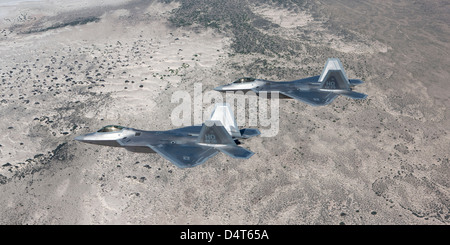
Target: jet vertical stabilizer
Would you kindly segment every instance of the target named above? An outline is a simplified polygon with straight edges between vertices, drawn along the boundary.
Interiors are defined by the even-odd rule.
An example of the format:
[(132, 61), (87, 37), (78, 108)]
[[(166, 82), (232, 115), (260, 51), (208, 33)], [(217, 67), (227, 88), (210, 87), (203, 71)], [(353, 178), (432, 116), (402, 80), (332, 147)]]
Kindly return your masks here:
[(198, 138), (197, 143), (211, 147), (213, 147), (222, 152), (234, 158), (242, 158), (247, 159), (253, 155), (254, 153), (244, 148), (237, 146), (235, 142), (222, 125), (220, 121), (215, 121), (209, 120), (204, 123)]
[(235, 143), (231, 136), (223, 126), (221, 122), (217, 120), (213, 121), (214, 120), (207, 120), (203, 125), (197, 140), (197, 143), (205, 144), (209, 145), (220, 144), (222, 145), (227, 144), (235, 144)]
[(334, 90), (334, 89), (341, 90), (349, 90), (350, 87), (350, 83), (341, 62), (338, 58), (329, 58), (326, 63), (324, 68), (318, 81), (321, 83), (321, 89)]
[(220, 121), (228, 133), (233, 137), (240, 137), (241, 135), (236, 123), (233, 112), (229, 104), (228, 103), (225, 103), (221, 104), (216, 104), (214, 109), (209, 120), (218, 121)]

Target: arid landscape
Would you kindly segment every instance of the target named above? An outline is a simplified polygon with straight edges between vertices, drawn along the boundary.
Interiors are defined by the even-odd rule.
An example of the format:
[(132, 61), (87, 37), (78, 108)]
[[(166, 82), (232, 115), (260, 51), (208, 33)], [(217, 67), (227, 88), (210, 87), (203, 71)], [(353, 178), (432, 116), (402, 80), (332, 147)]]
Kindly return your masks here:
[[(0, 224), (306, 224), (311, 225), (428, 224), (445, 225), (450, 223), (450, 124), (449, 120), (450, 95), (450, 4), (445, 0), (415, 1), (287, 0), (220, 1), (216, 0), (95, 1), (49, 0), (21, 1), (8, 0), (0, 2), (0, 175)], [(123, 149), (84, 144), (73, 140), (76, 136), (92, 132), (111, 124), (146, 130), (173, 130), (170, 116), (177, 103), (171, 103), (172, 93), (182, 90), (194, 94), (193, 84), (202, 84), (203, 93), (244, 76), (283, 81), (319, 75), (329, 57), (337, 57), (342, 61), (348, 77), (366, 81), (355, 90), (369, 95), (367, 99), (357, 101), (341, 96), (328, 106), (313, 107), (296, 100), (280, 100), (279, 131), (275, 137), (256, 137), (244, 142), (242, 146), (256, 153), (249, 159), (240, 161), (221, 153), (196, 168), (180, 169), (157, 154), (132, 153)], [(204, 101), (203, 108), (209, 108), (215, 101)]]

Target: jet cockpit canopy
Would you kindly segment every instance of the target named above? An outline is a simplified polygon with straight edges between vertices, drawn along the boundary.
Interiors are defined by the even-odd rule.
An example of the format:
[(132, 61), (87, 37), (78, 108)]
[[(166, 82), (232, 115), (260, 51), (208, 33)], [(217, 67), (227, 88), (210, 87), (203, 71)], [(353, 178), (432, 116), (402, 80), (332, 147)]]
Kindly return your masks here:
[(97, 131), (98, 132), (113, 132), (122, 130), (125, 127), (114, 125), (110, 125), (106, 126)]
[(233, 82), (234, 84), (239, 83), (245, 83), (252, 82), (256, 80), (255, 78), (247, 77), (243, 77), (245, 78), (241, 78)]

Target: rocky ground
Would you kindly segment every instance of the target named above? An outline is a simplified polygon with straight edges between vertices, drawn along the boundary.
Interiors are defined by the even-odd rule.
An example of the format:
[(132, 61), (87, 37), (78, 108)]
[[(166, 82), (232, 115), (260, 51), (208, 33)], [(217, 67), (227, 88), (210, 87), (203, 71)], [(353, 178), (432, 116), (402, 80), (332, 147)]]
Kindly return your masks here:
[[(112, 1), (107, 4), (70, 1), (45, 1), (4, 3), (0, 15), (0, 76), (0, 131), (0, 224), (449, 224), (449, 219), (449, 110), (449, 4), (437, 0), (424, 3), (405, 1), (377, 1), (358, 3), (349, 0), (329, 1), (203, 1), (199, 0), (173, 1)], [(194, 95), (193, 84), (201, 84), (204, 92), (243, 76), (280, 80), (291, 80), (320, 74), (327, 57), (340, 57), (349, 77), (366, 81), (355, 89), (370, 96), (362, 102), (340, 97), (326, 107), (312, 107), (295, 100), (281, 100), (279, 132), (276, 137), (258, 137), (244, 142), (244, 146), (256, 154), (244, 162), (219, 154), (204, 164), (191, 169), (179, 169), (157, 154), (139, 154), (120, 149), (89, 145), (74, 141), (75, 136), (94, 131), (105, 125), (114, 124), (149, 130), (173, 129), (170, 116), (177, 103), (171, 103), (172, 93), (182, 90)], [(214, 102), (205, 100), (202, 108), (207, 108)]]

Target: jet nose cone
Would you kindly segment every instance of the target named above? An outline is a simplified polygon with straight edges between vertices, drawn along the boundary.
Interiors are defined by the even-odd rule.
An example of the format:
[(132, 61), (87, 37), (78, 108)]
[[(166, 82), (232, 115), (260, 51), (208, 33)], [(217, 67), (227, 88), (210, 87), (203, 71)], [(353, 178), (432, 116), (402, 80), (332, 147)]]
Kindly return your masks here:
[(75, 140), (79, 141), (83, 141), (85, 137), (83, 136), (85, 135), (80, 135), (82, 136), (78, 136), (74, 138)]
[(220, 91), (218, 92), (225, 90), (223, 88), (227, 85), (221, 85), (223, 86), (219, 86), (213, 89), (216, 91)]
[(74, 138), (76, 140), (82, 142), (89, 142), (93, 140), (96, 140), (96, 133), (94, 132), (95, 133), (90, 133), (83, 135), (78, 136)]

